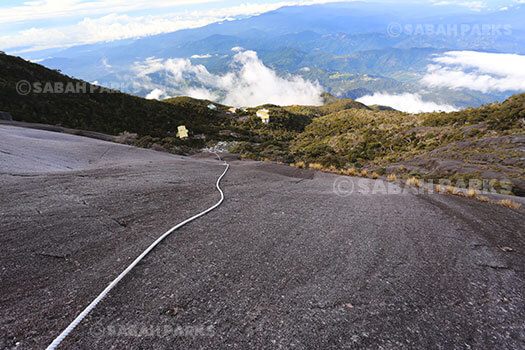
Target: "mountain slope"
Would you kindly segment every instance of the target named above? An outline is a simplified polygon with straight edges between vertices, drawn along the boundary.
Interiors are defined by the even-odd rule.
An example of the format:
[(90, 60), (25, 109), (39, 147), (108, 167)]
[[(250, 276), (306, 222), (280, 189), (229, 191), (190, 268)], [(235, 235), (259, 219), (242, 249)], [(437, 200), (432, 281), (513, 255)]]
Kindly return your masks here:
[(478, 108), (449, 113), (434, 113), (410, 114), (392, 111), (376, 111), (349, 109), (313, 119), (304, 132), (297, 136), (291, 144), (290, 148), (296, 159), (309, 163), (320, 163), (326, 166), (335, 166), (339, 168), (357, 167), (380, 172), (396, 173), (401, 176), (409, 174), (429, 179), (447, 178), (455, 181), (461, 179), (495, 179), (512, 182), (515, 194), (525, 195), (525, 162), (525, 93), (512, 97), (501, 103), (495, 103)]
[[(311, 122), (301, 131), (282, 139), (282, 144), (238, 144), (232, 150), (250, 159), (267, 159), (296, 163), (302, 166), (323, 167), (339, 173), (354, 168), (375, 171), (380, 174), (393, 173), (400, 177), (415, 176), (426, 179), (447, 179), (456, 184), (459, 180), (483, 179), (507, 182), (514, 194), (525, 195), (525, 151), (525, 94), (513, 96), (503, 102), (451, 113), (433, 113), (411, 114), (394, 111), (379, 106), (373, 109), (342, 101), (320, 107), (297, 106), (284, 108), (289, 112), (311, 116)], [(264, 125), (253, 132), (264, 132)]]
[[(524, 212), (451, 195), (401, 193), (402, 186), (391, 184), (398, 192), (369, 194), (380, 181), (315, 173), (278, 164), (227, 160), (230, 166), (223, 183), (225, 201), (217, 210), (180, 229), (162, 243), (112, 290), (63, 342), (62, 349), (277, 349), (413, 349), (469, 347), (475, 349), (521, 349), (523, 344), (525, 245), (523, 234)], [(1, 198), (2, 294), (0, 301), (0, 349), (44, 349), (106, 285), (165, 230), (219, 200), (214, 184), (225, 166), (213, 156), (180, 157), (72, 136), (65, 139), (43, 131), (28, 133), (17, 127), (17, 137), (0, 125), (0, 148), (12, 151), (14, 160), (20, 162), (33, 140), (39, 145), (32, 153), (41, 159), (66, 153), (90, 169), (39, 171), (38, 176), (14, 176), (0, 173)], [(345, 198), (334, 194), (334, 184), (343, 181), (360, 190)], [(8, 155), (0, 152), (0, 165)]]
[[(45, 123), (73, 128), (97, 131), (112, 134), (117, 134), (125, 130), (143, 135), (166, 136), (168, 131), (175, 132), (178, 125), (184, 124), (195, 133), (204, 133), (214, 136), (226, 121), (226, 117), (204, 108), (195, 108), (194, 104), (179, 104), (175, 105), (152, 100), (148, 100), (115, 91), (102, 90), (97, 86), (63, 75), (58, 72), (13, 56), (0, 54), (0, 75), (3, 79), (0, 85), (0, 110), (9, 112), (17, 121)], [(34, 89), (28, 95), (22, 95), (17, 92), (16, 85), (21, 81), (26, 81), (31, 84), (41, 83), (43, 93), (36, 93)], [(57, 93), (56, 83), (61, 83), (65, 87), (73, 87), (76, 93)], [(45, 86), (51, 86), (54, 92), (45, 92)], [(76, 90), (77, 85), (81, 86), (81, 90)]]

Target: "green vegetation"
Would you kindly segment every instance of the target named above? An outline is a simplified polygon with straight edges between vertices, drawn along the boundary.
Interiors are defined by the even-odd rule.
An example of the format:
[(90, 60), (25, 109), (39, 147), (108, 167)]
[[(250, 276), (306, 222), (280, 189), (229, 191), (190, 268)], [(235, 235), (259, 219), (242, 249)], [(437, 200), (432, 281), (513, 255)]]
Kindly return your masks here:
[[(154, 137), (166, 137), (168, 133), (176, 132), (177, 126), (183, 124), (195, 134), (203, 133), (213, 138), (217, 137), (218, 131), (228, 123), (227, 118), (206, 108), (203, 108), (193, 100), (180, 100), (173, 104), (144, 99), (118, 92), (102, 92), (91, 84), (63, 75), (58, 72), (13, 56), (0, 55), (0, 77), (2, 78), (0, 86), (0, 110), (7, 111), (18, 121), (43, 123), (79, 129), (91, 130), (115, 135), (125, 130), (138, 134), (142, 136), (147, 135)], [(58, 83), (86, 86), (87, 93), (31, 93), (26, 96), (19, 95), (16, 90), (16, 84), (23, 79), (31, 83), (52, 84)], [(96, 89), (93, 93), (90, 89)]]
[[(510, 179), (512, 191), (516, 194), (525, 194), (524, 158), (525, 94), (515, 95), (503, 102), (451, 113), (432, 113), (408, 114), (380, 106), (369, 107), (350, 99), (340, 99), (328, 94), (322, 96), (326, 104), (322, 106), (284, 106), (266, 105), (230, 113), (227, 106), (214, 103), (217, 108), (213, 111), (207, 107), (212, 102), (185, 97), (176, 97), (162, 102), (143, 99), (118, 92), (56, 93), (34, 93), (24, 96), (17, 93), (15, 88), (17, 81), (87, 84), (89, 90), (92, 85), (12, 56), (0, 55), (0, 110), (8, 112), (17, 120), (58, 125), (71, 128), (96, 131), (115, 135), (122, 134), (119, 139), (134, 145), (181, 154), (191, 153), (220, 141), (232, 141), (231, 151), (245, 158), (257, 160), (271, 160), (301, 167), (328, 169), (332, 172), (348, 174), (363, 174), (363, 169), (375, 177), (387, 174), (401, 178), (427, 179), (446, 178), (455, 183), (466, 180), (497, 179), (496, 187), (507, 188), (501, 184)], [(185, 125), (190, 131), (190, 137), (182, 140), (175, 137), (177, 125)], [(270, 123), (264, 124), (256, 115), (258, 108), (267, 108), (270, 112)]]
[[(367, 169), (378, 174), (393, 173), (405, 178), (426, 179), (450, 179), (452, 184), (475, 179), (494, 179), (494, 189), (512, 187), (515, 194), (523, 194), (525, 182), (523, 156), (523, 136), (525, 128), (525, 94), (513, 96), (503, 102), (451, 113), (431, 113), (411, 114), (383, 109), (358, 108), (352, 107), (345, 109), (348, 101), (340, 101), (320, 107), (302, 106), (285, 107), (281, 110), (311, 117), (311, 121), (301, 132), (301, 128), (291, 129), (286, 138), (279, 138), (280, 142), (271, 144), (272, 152), (267, 151), (267, 143), (246, 143), (231, 150), (251, 159), (271, 159), (277, 161), (327, 169), (332, 167), (344, 173), (350, 168)], [(272, 119), (270, 125), (252, 129), (252, 133), (263, 132), (264, 127), (271, 129)], [(509, 181), (513, 184), (501, 186), (500, 181)]]

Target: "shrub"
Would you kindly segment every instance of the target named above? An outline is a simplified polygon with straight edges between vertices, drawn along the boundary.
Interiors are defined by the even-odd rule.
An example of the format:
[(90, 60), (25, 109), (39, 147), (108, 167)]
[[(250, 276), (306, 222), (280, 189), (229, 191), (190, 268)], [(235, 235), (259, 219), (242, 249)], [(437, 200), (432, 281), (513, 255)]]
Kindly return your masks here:
[(323, 165), (318, 163), (310, 163), (309, 166), (310, 169), (315, 170), (321, 170), (323, 169)]
[(121, 132), (116, 138), (115, 136), (115, 142), (125, 144), (132, 144), (133, 142), (137, 140), (138, 136), (136, 133), (131, 133), (127, 131), (123, 131), (125, 132)]
[(456, 195), (460, 192), (459, 191), (456, 187), (452, 186), (447, 186), (445, 190), (447, 192), (445, 193)]
[(375, 172), (371, 172), (373, 173), (371, 175), (372, 179), (377, 179), (379, 178), (379, 174)]
[(291, 165), (292, 167), (299, 168), (305, 168), (306, 166), (305, 162), (301, 161), (297, 161), (299, 162), (293, 163)]
[(420, 180), (415, 177), (411, 177), (407, 180), (406, 184), (409, 186), (413, 186), (420, 187), (422, 186)]
[(350, 176), (355, 176), (356, 174), (356, 169), (354, 168), (349, 168), (347, 171), (347, 175)]
[(148, 135), (142, 137), (135, 142), (134, 143), (135, 146), (145, 148), (149, 148), (152, 143), (152, 137)]
[(366, 170), (362, 170), (361, 172), (361, 176), (363, 177), (367, 177), (367, 173), (368, 174)]
[(376, 169), (377, 174), (382, 175), (380, 176), (385, 175), (386, 171), (385, 168), (381, 168), (383, 167)]
[(498, 202), (496, 203), (498, 204), (512, 209), (517, 210), (521, 207), (521, 203), (518, 203), (514, 201), (509, 199), (505, 199)]
[(478, 191), (475, 189), (468, 189), (466, 193), (466, 196), (469, 198), (476, 198), (478, 195)]
[(335, 166), (331, 165), (330, 167), (326, 168), (327, 167), (323, 168), (324, 173), (325, 172), (336, 173), (339, 173), (339, 171)]
[(159, 144), (155, 143), (151, 145), (151, 149), (156, 150), (154, 151), (167, 152), (167, 150)]
[(395, 181), (397, 178), (398, 177), (394, 174), (389, 174), (387, 177), (387, 181)]
[(484, 196), (481, 196), (477, 197), (477, 199), (483, 202), (488, 202), (490, 201), (488, 197)]

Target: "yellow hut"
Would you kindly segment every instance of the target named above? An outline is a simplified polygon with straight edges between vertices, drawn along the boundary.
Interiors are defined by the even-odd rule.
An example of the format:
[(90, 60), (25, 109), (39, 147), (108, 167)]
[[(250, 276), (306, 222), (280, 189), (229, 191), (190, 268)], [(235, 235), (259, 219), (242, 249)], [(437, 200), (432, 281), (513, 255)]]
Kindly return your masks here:
[(178, 126), (178, 131), (176, 135), (178, 137), (182, 139), (188, 137), (188, 131), (184, 125), (180, 125), (182, 126)]

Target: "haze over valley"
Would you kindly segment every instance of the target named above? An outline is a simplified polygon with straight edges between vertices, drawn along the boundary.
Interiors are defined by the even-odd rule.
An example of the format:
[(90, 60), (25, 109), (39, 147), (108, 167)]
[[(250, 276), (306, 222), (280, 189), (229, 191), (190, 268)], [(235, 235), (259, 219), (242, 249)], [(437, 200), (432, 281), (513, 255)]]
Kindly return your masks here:
[[(158, 99), (185, 95), (237, 106), (253, 106), (269, 103), (279, 105), (320, 105), (320, 93), (327, 92), (337, 97), (359, 99), (370, 104), (383, 104), (406, 112), (451, 111), (502, 100), (524, 90), (525, 72), (525, 8), (515, 1), (506, 6), (494, 3), (468, 6), (464, 4), (423, 2), (415, 4), (360, 2), (356, 1), (305, 5), (284, 4), (267, 12), (261, 7), (247, 7), (224, 20), (201, 27), (159, 34), (145, 25), (139, 38), (121, 38), (134, 21), (150, 23), (153, 19), (105, 17), (95, 24), (107, 29), (107, 36), (114, 32), (116, 37), (92, 37), (93, 44), (55, 40), (48, 43), (27, 41), (25, 45), (10, 44), (6, 50), (72, 76), (139, 96)], [(167, 14), (157, 18), (180, 23), (175, 15)], [(57, 31), (74, 28), (58, 26)], [(168, 25), (161, 31), (170, 31)]]

